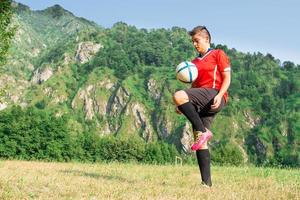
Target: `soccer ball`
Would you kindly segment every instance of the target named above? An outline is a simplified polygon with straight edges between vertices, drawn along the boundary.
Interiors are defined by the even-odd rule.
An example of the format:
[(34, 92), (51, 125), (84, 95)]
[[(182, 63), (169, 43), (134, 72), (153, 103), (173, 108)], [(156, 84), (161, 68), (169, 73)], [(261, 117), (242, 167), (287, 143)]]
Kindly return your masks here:
[(197, 78), (198, 74), (198, 70), (196, 66), (196, 65), (191, 62), (187, 61), (183, 61), (185, 62), (181, 62), (178, 66), (177, 64), (176, 71), (176, 78), (182, 82), (187, 83), (192, 83)]

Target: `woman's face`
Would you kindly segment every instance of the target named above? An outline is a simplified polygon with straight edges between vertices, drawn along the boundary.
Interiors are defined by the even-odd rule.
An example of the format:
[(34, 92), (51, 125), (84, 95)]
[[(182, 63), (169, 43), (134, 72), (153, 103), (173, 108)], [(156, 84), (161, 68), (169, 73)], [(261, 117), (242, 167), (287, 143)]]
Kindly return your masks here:
[(192, 37), (192, 41), (195, 48), (199, 53), (205, 53), (207, 51), (207, 47), (209, 43), (207, 38), (203, 33), (199, 32), (197, 33), (193, 36)]

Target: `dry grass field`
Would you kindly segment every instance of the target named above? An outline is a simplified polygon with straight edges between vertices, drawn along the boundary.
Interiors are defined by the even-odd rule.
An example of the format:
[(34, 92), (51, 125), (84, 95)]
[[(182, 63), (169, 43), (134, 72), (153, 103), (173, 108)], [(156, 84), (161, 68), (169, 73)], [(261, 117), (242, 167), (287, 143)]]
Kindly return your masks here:
[(58, 163), (15, 161), (0, 161), (0, 200), (15, 199), (39, 199), (43, 200), (52, 199), (124, 199), (128, 200), (135, 199), (139, 200), (144, 199), (161, 199), (159, 200), (184, 199), (192, 200), (197, 199), (260, 199), (300, 199), (300, 169), (296, 170), (246, 167), (221, 167), (215, 166), (212, 168), (213, 176), (213, 188), (207, 188), (200, 185), (199, 174), (197, 166), (174, 166), (170, 165), (166, 166), (112, 163), (108, 164)]

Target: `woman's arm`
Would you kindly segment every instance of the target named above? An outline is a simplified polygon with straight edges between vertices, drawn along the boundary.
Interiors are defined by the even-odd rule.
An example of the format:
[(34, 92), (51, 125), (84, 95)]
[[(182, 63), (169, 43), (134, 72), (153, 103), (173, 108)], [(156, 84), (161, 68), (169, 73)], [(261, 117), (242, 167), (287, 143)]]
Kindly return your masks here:
[(215, 109), (219, 107), (221, 103), (221, 101), (223, 97), (223, 96), (228, 89), (230, 85), (231, 79), (231, 72), (229, 71), (225, 71), (227, 72), (221, 72), (223, 80), (219, 93), (215, 96), (214, 100), (214, 104), (210, 107), (213, 109)]

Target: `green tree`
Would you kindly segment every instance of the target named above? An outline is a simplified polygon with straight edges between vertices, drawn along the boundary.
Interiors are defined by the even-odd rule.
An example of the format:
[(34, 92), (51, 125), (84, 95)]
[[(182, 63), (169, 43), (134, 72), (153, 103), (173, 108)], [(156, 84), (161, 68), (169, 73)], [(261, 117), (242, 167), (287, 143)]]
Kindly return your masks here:
[(45, 111), (30, 107), (23, 111), (20, 107), (14, 106), (12, 108), (0, 113), (0, 157), (5, 158), (15, 158), (28, 160), (33, 159), (53, 160), (60, 161), (70, 161), (73, 157), (72, 152), (72, 141), (66, 125), (66, 118), (56, 118), (55, 116), (47, 114)]
[(11, 39), (13, 38), (15, 31), (15, 27), (12, 27), (11, 24), (12, 19), (13, 15), (12, 1), (10, 0), (1, 0), (0, 7), (0, 42), (1, 40), (0, 47), (0, 66), (5, 64), (6, 60), (6, 56), (11, 43)]
[(164, 162), (164, 158), (162, 153), (161, 148), (159, 143), (155, 142), (156, 143), (151, 143), (147, 145), (145, 153), (144, 162), (149, 163), (159, 164), (163, 164)]
[(221, 165), (233, 165), (237, 166), (242, 164), (243, 162), (243, 158), (242, 154), (236, 145), (235, 145), (231, 143), (223, 142), (215, 146), (214, 147), (212, 153), (212, 162)]

